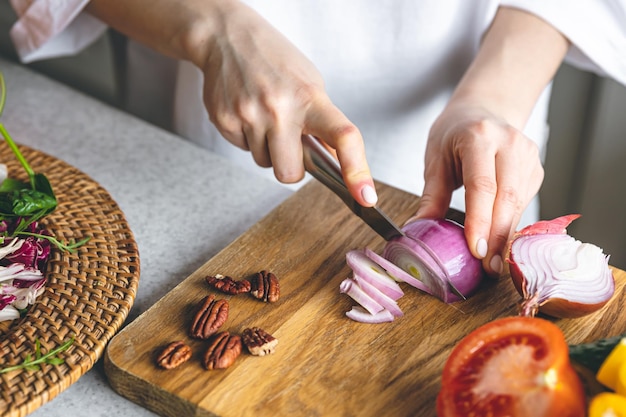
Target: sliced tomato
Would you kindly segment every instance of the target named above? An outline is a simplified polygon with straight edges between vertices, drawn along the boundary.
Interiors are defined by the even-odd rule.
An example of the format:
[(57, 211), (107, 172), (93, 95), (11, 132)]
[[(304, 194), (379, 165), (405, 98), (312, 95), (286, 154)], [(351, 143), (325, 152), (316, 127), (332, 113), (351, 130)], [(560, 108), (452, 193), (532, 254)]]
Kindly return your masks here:
[(568, 349), (563, 333), (556, 325), (544, 319), (529, 317), (509, 317), (495, 320), (478, 328), (466, 336), (452, 351), (443, 369), (440, 392), (437, 399), (437, 412), (439, 417), (504, 417), (585, 417), (586, 401), (582, 383), (569, 362)]

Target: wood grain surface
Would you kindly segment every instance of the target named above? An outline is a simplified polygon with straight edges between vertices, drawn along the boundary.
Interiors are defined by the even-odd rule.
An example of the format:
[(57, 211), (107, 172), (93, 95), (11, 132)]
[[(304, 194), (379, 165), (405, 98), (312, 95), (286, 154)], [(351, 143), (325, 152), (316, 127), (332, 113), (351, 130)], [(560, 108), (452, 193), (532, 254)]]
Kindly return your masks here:
[[(357, 323), (344, 316), (354, 302), (338, 291), (339, 283), (351, 273), (345, 262), (345, 253), (351, 249), (369, 247), (380, 252), (385, 242), (347, 209), (339, 199), (317, 182), (310, 182), (190, 276), (112, 339), (105, 355), (105, 369), (112, 387), (123, 396), (163, 416), (435, 416), (434, 404), (440, 386), (440, 373), (451, 349), (470, 331), (496, 318), (516, 314), (519, 297), (509, 277), (486, 281), (480, 291), (469, 300), (448, 305), (404, 284), (405, 295), (398, 301), (405, 315), (391, 323), (377, 325)], [(230, 369), (206, 372), (200, 363), (207, 343), (193, 340), (186, 335), (195, 306), (211, 290), (204, 280), (205, 275), (225, 274), (237, 279), (247, 277), (263, 269), (273, 271), (281, 282), (281, 298), (276, 304), (265, 304), (248, 295), (220, 296), (230, 300), (230, 316), (223, 329), (240, 333), (245, 327), (260, 326), (280, 340), (274, 355), (258, 357), (243, 353)], [(599, 312), (579, 319), (554, 320), (564, 332), (569, 343), (580, 343), (620, 334), (626, 331), (626, 309), (622, 309), (626, 272), (615, 270), (617, 288), (613, 300)], [(381, 207), (400, 225), (414, 213), (418, 198), (379, 183)], [(155, 367), (154, 359), (158, 350), (173, 340), (185, 340), (195, 351), (192, 359), (177, 369), (166, 371)]]

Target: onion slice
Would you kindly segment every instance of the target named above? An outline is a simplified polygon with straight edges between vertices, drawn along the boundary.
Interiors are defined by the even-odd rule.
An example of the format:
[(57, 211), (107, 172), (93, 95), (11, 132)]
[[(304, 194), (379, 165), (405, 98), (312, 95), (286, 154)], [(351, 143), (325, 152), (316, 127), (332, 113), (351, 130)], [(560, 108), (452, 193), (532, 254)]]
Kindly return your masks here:
[(394, 315), (387, 310), (382, 310), (378, 313), (372, 314), (363, 308), (358, 306), (354, 306), (351, 310), (346, 312), (346, 316), (358, 322), (376, 324), (394, 321)]
[(364, 308), (371, 314), (375, 314), (383, 310), (383, 306), (377, 302), (368, 294), (353, 280), (348, 277), (341, 282), (340, 287), (340, 292), (345, 294), (349, 296), (358, 303)]
[(396, 301), (385, 294), (376, 287), (368, 282), (364, 280), (355, 273), (352, 279), (354, 280), (361, 289), (377, 303), (385, 309), (389, 311), (396, 317), (401, 317), (403, 314)]
[(380, 265), (369, 258), (363, 250), (351, 250), (346, 255), (346, 261), (355, 274), (360, 279), (372, 285), (388, 297), (397, 300), (405, 294), (397, 283)]
[(394, 279), (408, 284), (429, 294), (432, 294), (431, 289), (421, 281), (390, 261), (368, 248), (363, 251), (365, 251), (366, 256), (370, 258), (374, 262), (378, 264)]
[(567, 215), (548, 221), (540, 221), (523, 229), (516, 233), (510, 243), (506, 261), (510, 264), (510, 270), (513, 283), (523, 299), (520, 306), (520, 315), (533, 316), (539, 311), (548, 315), (561, 318), (571, 318), (583, 316), (599, 309), (605, 305), (613, 295), (615, 287), (613, 274), (608, 264), (609, 258), (599, 247), (590, 243), (584, 243), (567, 234), (566, 227), (580, 215)]

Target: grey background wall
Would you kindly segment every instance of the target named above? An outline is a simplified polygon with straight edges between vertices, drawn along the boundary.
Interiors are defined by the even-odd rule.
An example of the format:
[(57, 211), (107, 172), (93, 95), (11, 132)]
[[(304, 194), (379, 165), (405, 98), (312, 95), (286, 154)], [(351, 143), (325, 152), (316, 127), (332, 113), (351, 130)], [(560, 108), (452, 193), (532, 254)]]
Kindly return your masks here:
[[(626, 88), (613, 81), (563, 65), (555, 78), (549, 118), (550, 136), (545, 163), (546, 177), (540, 193), (542, 218), (547, 219), (570, 213), (582, 213), (582, 218), (573, 223), (568, 230), (575, 238), (602, 246), (611, 257), (611, 264), (626, 270), (626, 161)], [(133, 110), (132, 97), (123, 96), (127, 41), (112, 31), (78, 55), (40, 62), (28, 66), (33, 69), (115, 106), (132, 112), (164, 128), (168, 128), (168, 121), (161, 117), (138, 113)], [(0, 55), (18, 61), (7, 32), (16, 18), (7, 0), (0, 0)], [(156, 83), (160, 74), (154, 74)]]

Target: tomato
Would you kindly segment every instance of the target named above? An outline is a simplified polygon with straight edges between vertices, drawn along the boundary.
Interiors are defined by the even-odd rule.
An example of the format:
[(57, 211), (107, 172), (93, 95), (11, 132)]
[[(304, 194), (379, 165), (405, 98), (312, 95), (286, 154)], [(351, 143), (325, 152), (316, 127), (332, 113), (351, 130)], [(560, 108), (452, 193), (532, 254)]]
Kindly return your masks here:
[(452, 351), (443, 369), (441, 382), (442, 386), (437, 399), (437, 412), (439, 417), (480, 417), (484, 416), (499, 417), (585, 417), (586, 401), (583, 386), (569, 360), (567, 343), (561, 330), (554, 324), (544, 319), (529, 317), (509, 317), (495, 320), (478, 328), (466, 336)]

